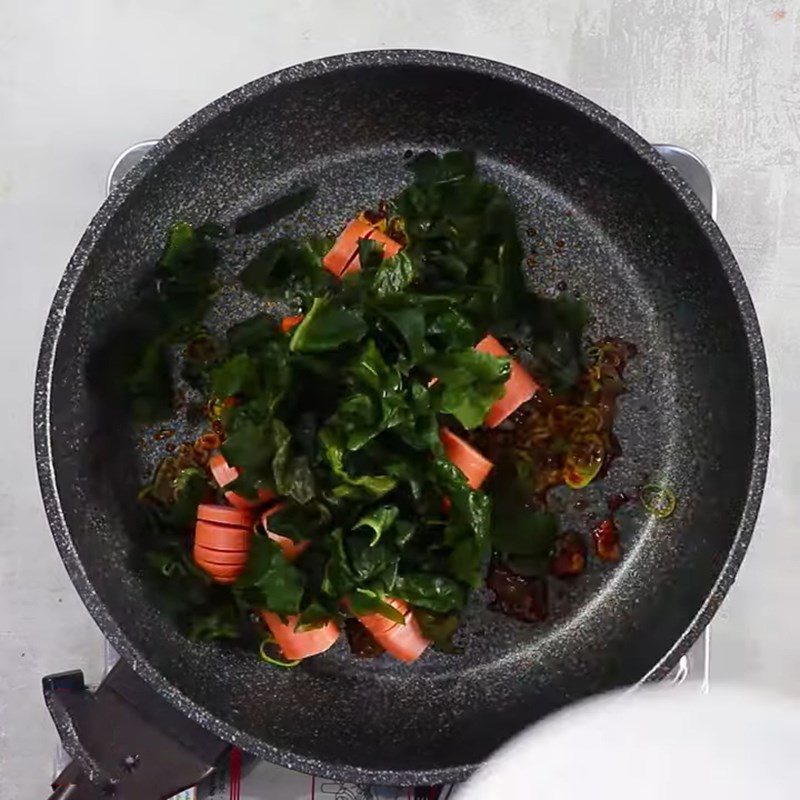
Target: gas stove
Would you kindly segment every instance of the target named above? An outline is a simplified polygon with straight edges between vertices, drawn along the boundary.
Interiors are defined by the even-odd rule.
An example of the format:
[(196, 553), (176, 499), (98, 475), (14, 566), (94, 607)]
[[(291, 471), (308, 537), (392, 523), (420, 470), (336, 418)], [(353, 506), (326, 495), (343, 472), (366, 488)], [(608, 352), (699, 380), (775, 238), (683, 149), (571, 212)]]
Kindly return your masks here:
[[(197, 784), (176, 794), (171, 800), (254, 800), (267, 797), (284, 800), (409, 800), (413, 798), (447, 799), (457, 794), (456, 786), (405, 788), (349, 785), (306, 775), (248, 757), (234, 748), (205, 773)], [(88, 766), (73, 758), (76, 749), (68, 743), (61, 743), (55, 755), (52, 800), (84, 800), (112, 796), (114, 787), (95, 786), (80, 777)], [(712, 216), (716, 217), (717, 205), (716, 188), (709, 170), (699, 157), (677, 145), (659, 144), (653, 146), (682, 176), (695, 192)], [(665, 681), (673, 685), (685, 684), (700, 693), (708, 693), (710, 681), (711, 631), (708, 627)], [(107, 176), (106, 188), (109, 193), (126, 173), (145, 156), (158, 140), (146, 140), (128, 147), (115, 160)], [(46, 697), (57, 726), (66, 740), (70, 738), (59, 723), (57, 705), (52, 700), (56, 693), (83, 692), (81, 672), (44, 678)], [(107, 642), (105, 649), (105, 676), (113, 671), (120, 659)], [(141, 755), (132, 753), (124, 761), (131, 771), (138, 769)]]

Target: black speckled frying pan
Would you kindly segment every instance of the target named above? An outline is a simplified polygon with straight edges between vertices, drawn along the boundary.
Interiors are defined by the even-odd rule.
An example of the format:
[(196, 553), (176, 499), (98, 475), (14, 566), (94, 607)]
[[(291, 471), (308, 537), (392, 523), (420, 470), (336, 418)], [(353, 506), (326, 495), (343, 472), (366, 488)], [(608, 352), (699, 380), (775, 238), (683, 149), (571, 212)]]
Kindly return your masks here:
[[(66, 271), (47, 324), (37, 378), (35, 419), (37, 455), (44, 499), (56, 542), (77, 589), (107, 637), (143, 679), (193, 719), (226, 740), (269, 760), (308, 772), (398, 785), (462, 779), (517, 730), (575, 698), (665, 676), (713, 615), (741, 563), (755, 522), (767, 464), (769, 413), (767, 372), (756, 317), (735, 260), (716, 226), (686, 185), (646, 142), (613, 116), (561, 86), (511, 67), (458, 55), (408, 51), (384, 51), (342, 56), (300, 65), (260, 79), (212, 103), (166, 136), (112, 193), (86, 231)], [(663, 521), (633, 514), (623, 534), (624, 559), (618, 566), (599, 565), (557, 596), (549, 622), (531, 626), (487, 611), (485, 598), (475, 597), (465, 616), (465, 653), (459, 657), (430, 653), (414, 666), (353, 659), (343, 645), (289, 673), (265, 667), (255, 654), (221, 646), (190, 644), (153, 604), (128, 556), (135, 546), (137, 518), (131, 511), (137, 483), (147, 470), (132, 433), (98, 404), (86, 384), (86, 360), (93, 342), (130, 301), (137, 282), (159, 254), (168, 225), (176, 219), (228, 221), (292, 189), (315, 185), (319, 191), (305, 207), (238, 245), (238, 264), (269, 237), (337, 228), (356, 210), (396, 191), (405, 181), (404, 153), (426, 149), (475, 149), (484, 174), (503, 186), (516, 204), (523, 231), (535, 227), (537, 256), (530, 280), (549, 293), (561, 282), (587, 299), (595, 315), (592, 333), (624, 337), (638, 346), (616, 427), (624, 453), (590, 499), (600, 504), (607, 494), (654, 476), (673, 486), (680, 500), (675, 515)]]

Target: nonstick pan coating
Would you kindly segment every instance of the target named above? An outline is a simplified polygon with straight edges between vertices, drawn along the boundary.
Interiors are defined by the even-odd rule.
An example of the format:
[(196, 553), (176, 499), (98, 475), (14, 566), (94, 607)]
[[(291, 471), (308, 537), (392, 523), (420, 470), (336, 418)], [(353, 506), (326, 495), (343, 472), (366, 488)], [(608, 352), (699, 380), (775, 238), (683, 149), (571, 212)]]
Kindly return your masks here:
[[(517, 730), (575, 698), (665, 675), (708, 622), (736, 573), (752, 532), (764, 479), (770, 429), (766, 369), (757, 323), (741, 274), (719, 231), (686, 185), (637, 134), (590, 102), (542, 78), (499, 64), (457, 55), (408, 51), (385, 51), (336, 57), (294, 67), (245, 86), (210, 105), (169, 134), (111, 195), (88, 228), (70, 263), (48, 319), (37, 378), (35, 422), (38, 463), (47, 512), (61, 555), (82, 598), (108, 638), (141, 675), (194, 719), (246, 750), (289, 767), (351, 780), (409, 784), (462, 779)], [(599, 565), (554, 596), (552, 620), (537, 626), (516, 622), (487, 610), (485, 597), (475, 597), (466, 614), (463, 656), (430, 653), (410, 668), (384, 659), (360, 662), (341, 647), (290, 672), (267, 668), (254, 653), (230, 647), (189, 643), (154, 603), (130, 558), (137, 537), (136, 488), (151, 466), (136, 444), (138, 435), (99, 402), (87, 385), (87, 361), (98, 338), (130, 304), (136, 285), (160, 253), (168, 225), (176, 219), (226, 221), (290, 190), (315, 185), (318, 193), (304, 208), (261, 232), (228, 245), (224, 277), (269, 238), (337, 228), (358, 209), (394, 193), (406, 179), (404, 157), (426, 149), (475, 149), (484, 173), (507, 189), (518, 210), (525, 246), (536, 254), (530, 280), (548, 294), (561, 282), (587, 299), (596, 318), (591, 333), (619, 336), (638, 345), (616, 427), (624, 451), (607, 478), (590, 492), (590, 506), (599, 509), (607, 495), (654, 477), (673, 486), (680, 500), (674, 516), (658, 522), (632, 509), (623, 533), (624, 560), (617, 566)], [(229, 288), (226, 313), (241, 314), (244, 307)]]

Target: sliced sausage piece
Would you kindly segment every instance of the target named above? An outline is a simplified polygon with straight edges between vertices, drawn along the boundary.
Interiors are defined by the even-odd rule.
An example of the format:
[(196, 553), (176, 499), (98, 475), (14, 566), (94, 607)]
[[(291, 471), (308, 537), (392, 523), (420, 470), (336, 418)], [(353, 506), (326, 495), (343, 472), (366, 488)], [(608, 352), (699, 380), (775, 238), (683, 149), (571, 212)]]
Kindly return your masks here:
[(393, 598), (386, 598), (386, 602), (405, 616), (405, 625), (395, 622), (378, 613), (360, 616), (359, 620), (378, 643), (389, 653), (396, 658), (407, 663), (412, 662), (419, 658), (432, 642), (424, 637), (411, 609), (404, 601)]
[[(196, 525), (193, 552), (193, 558), (196, 564), (219, 583), (232, 583), (241, 575), (247, 564), (252, 532), (251, 527), (228, 525), (217, 522), (208, 522), (198, 518)], [(237, 510), (211, 506), (210, 509), (223, 508), (233, 513)]]
[(443, 426), (438, 433), (443, 446), (446, 458), (452, 463), (463, 473), (469, 486), (474, 490), (478, 489), (486, 479), (495, 465), (470, 445), (447, 428)]
[(301, 314), (299, 315), (295, 315), (283, 317), (280, 322), (280, 330), (284, 333), (288, 333), (301, 323), (305, 316)]
[[(510, 375), (505, 385), (504, 395), (491, 407), (484, 421), (490, 427), (496, 427), (512, 414), (521, 405), (531, 399), (540, 386), (519, 363), (516, 359), (512, 358)], [(509, 357), (509, 353), (494, 336), (488, 335), (474, 347), (478, 351), (500, 357)]]
[(216, 583), (227, 584), (234, 583), (244, 570), (245, 565), (234, 565), (220, 564), (209, 562), (195, 558), (196, 564), (211, 577)]
[(296, 615), (288, 616), (286, 622), (282, 621), (279, 615), (269, 611), (263, 610), (258, 612), (287, 660), (299, 660), (325, 652), (336, 642), (340, 633), (338, 626), (332, 621), (325, 623), (322, 627), (303, 632), (294, 631), (298, 619)]
[(244, 566), (247, 562), (249, 554), (247, 550), (222, 550), (214, 549), (195, 543), (193, 550), (193, 555), (196, 563), (205, 562), (217, 565)]
[(336, 277), (341, 277), (348, 265), (358, 253), (358, 243), (361, 238), (369, 238), (369, 234), (374, 230), (374, 226), (360, 220), (356, 219), (350, 222), (339, 236), (333, 246), (323, 258), (322, 262), (324, 267)]
[(347, 274), (358, 272), (361, 268), (358, 252), (359, 239), (369, 239), (380, 243), (383, 247), (383, 259), (394, 256), (402, 249), (402, 245), (398, 243), (372, 225), (360, 219), (355, 219), (348, 224), (331, 249), (323, 259), (323, 266), (336, 276), (340, 278)]
[(285, 505), (282, 503), (277, 503), (262, 514), (261, 519), (261, 524), (265, 531), (268, 537), (278, 545), (287, 561), (292, 562), (305, 552), (311, 544), (310, 540), (296, 542), (289, 537), (280, 534), (270, 530), (269, 523), (269, 517), (281, 510)]
[(248, 527), (237, 527), (206, 522), (198, 519), (195, 529), (195, 544), (211, 550), (234, 552), (249, 551), (252, 534), (252, 529)]
[[(367, 237), (363, 237), (377, 242), (383, 245), (383, 259), (389, 258), (397, 254), (402, 249), (401, 245), (389, 237), (374, 228)], [(357, 249), (356, 253), (342, 273), (342, 277), (360, 271), (361, 267)]]
[(248, 511), (217, 504), (199, 504), (197, 514), (197, 519), (201, 521), (233, 526), (250, 528), (254, 521), (252, 513)]

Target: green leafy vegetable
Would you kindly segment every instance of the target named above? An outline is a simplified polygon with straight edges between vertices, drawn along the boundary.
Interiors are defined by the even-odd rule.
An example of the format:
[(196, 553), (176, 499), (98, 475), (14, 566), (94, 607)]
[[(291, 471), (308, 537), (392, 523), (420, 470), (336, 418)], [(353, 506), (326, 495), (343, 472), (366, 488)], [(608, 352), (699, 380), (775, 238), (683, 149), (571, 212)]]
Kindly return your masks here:
[(464, 586), (456, 581), (445, 576), (420, 573), (411, 573), (398, 576), (393, 589), (394, 596), (407, 601), (414, 606), (428, 609), (437, 612), (448, 612), (461, 609), (466, 601), (466, 592)]
[(304, 632), (317, 629), (328, 623), (333, 615), (330, 609), (317, 602), (312, 602), (302, 611), (298, 618), (295, 628), (296, 632)]
[(283, 503), (280, 509), (271, 514), (269, 521), (269, 529), (296, 542), (307, 540), (327, 531), (332, 519), (331, 511), (325, 503), (318, 501), (299, 503), (289, 501)]
[(195, 641), (211, 641), (217, 639), (230, 639), (237, 638), (241, 632), (241, 625), (240, 620), (232, 606), (224, 605), (202, 613), (195, 614), (188, 631), (188, 639)]
[(410, 165), (415, 178), (414, 183), (402, 192), (395, 202), (395, 210), (403, 219), (409, 243), (405, 252), (420, 259), (422, 285), (427, 288), (461, 297), (473, 318), (488, 328), (494, 321), (517, 316), (526, 294), (521, 265), (522, 249), (517, 235), (515, 215), (508, 199), (498, 187), (483, 181), (477, 175), (474, 157), (467, 153), (448, 153), (441, 157), (428, 152), (420, 154)]
[(446, 461), (438, 460), (434, 464), (434, 474), (444, 496), (448, 498), (451, 505), (450, 518), (444, 529), (444, 541), (453, 548), (448, 557), (448, 566), (454, 577), (475, 589), (480, 583), (483, 562), (487, 553), (491, 529), (492, 506), (490, 497), (482, 492), (470, 490), (461, 472), (453, 465)]
[(522, 348), (530, 354), (532, 367), (537, 373), (546, 377), (553, 392), (560, 393), (567, 391), (576, 384), (585, 367), (582, 344), (583, 332), (590, 318), (587, 306), (582, 300), (566, 295), (553, 299), (530, 296), (528, 300), (528, 312), (518, 335)]
[(474, 428), (481, 425), (490, 408), (504, 394), (504, 385), (510, 374), (510, 360), (470, 349), (442, 354), (427, 360), (425, 364), (426, 369), (438, 379), (433, 391), (441, 396), (441, 410), (456, 417), (465, 428)]
[(280, 549), (270, 540), (264, 537), (254, 537), (245, 573), (237, 580), (236, 590), (246, 603), (255, 608), (273, 611), (283, 617), (299, 613), (305, 585), (302, 573), (284, 558)]
[(239, 274), (239, 278), (245, 288), (255, 294), (283, 300), (294, 310), (304, 310), (310, 307), (312, 299), (328, 290), (333, 284), (333, 277), (323, 268), (321, 258), (330, 246), (330, 240), (311, 240), (301, 243), (287, 239), (279, 239), (266, 246)]
[(185, 222), (177, 222), (170, 229), (164, 251), (150, 278), (145, 283), (127, 316), (91, 354), (89, 366), (89, 382), (107, 397), (125, 403), (137, 421), (148, 423), (168, 418), (173, 411), (175, 394), (170, 357), (170, 346), (189, 342), (199, 330), (216, 286), (214, 271), (218, 261), (218, 252), (212, 240), (220, 236), (220, 230), (213, 226), (193, 227)]
[(225, 398), (242, 393), (253, 394), (259, 381), (256, 363), (251, 357), (244, 353), (240, 353), (227, 360), (213, 371), (211, 377), (211, 384), (212, 396), (218, 398)]
[(375, 508), (368, 514), (363, 517), (356, 523), (355, 528), (366, 527), (371, 528), (373, 532), (373, 536), (370, 542), (370, 547), (377, 545), (383, 535), (394, 523), (397, 518), (399, 511), (398, 506), (388, 505), (384, 505)]
[(363, 616), (373, 614), (380, 614), (396, 624), (405, 624), (405, 616), (392, 606), (384, 601), (378, 593), (369, 590), (359, 589), (347, 596), (348, 604), (353, 613), (359, 616)]
[(406, 254), (401, 252), (396, 255), (383, 261), (377, 269), (371, 283), (371, 289), (379, 297), (384, 297), (401, 293), (414, 281), (418, 274), (416, 263)]
[(493, 547), (508, 557), (515, 570), (526, 575), (543, 575), (547, 572), (559, 532), (558, 518), (550, 512), (530, 509), (517, 505), (506, 496), (507, 502), (503, 503), (495, 516), (491, 535)]
[(420, 608), (415, 615), (424, 636), (433, 642), (433, 646), (439, 651), (454, 654), (462, 651), (453, 644), (453, 637), (457, 630), (460, 617), (456, 614), (439, 614)]
[(324, 298), (315, 298), (310, 310), (294, 331), (290, 346), (291, 351), (314, 353), (335, 349), (344, 344), (358, 342), (366, 335), (368, 327), (359, 311), (338, 307), (332, 300)]
[(426, 332), (424, 311), (418, 307), (410, 306), (408, 307), (393, 308), (381, 307), (378, 312), (385, 319), (391, 332), (396, 332), (401, 337), (403, 346), (409, 358), (415, 363), (420, 361), (424, 358), (426, 350), (425, 336)]

